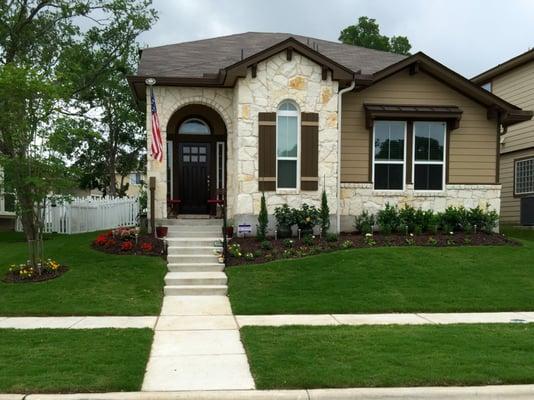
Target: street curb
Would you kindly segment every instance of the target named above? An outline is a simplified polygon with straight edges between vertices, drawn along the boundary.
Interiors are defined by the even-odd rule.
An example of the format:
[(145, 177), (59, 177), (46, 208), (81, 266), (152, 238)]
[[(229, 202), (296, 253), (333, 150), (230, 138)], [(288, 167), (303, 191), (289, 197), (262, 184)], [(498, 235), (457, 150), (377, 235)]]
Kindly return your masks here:
[(239, 400), (243, 399), (262, 400), (274, 399), (289, 400), (346, 400), (350, 399), (365, 400), (416, 400), (420, 399), (443, 400), (456, 400), (473, 399), (482, 400), (513, 399), (525, 400), (534, 398), (534, 385), (504, 385), (498, 386), (444, 387), (415, 387), (393, 388), (360, 388), (338, 389), (286, 390), (268, 390), (206, 391), (160, 392), (128, 392), (106, 393), (72, 394), (58, 394), (0, 395), (0, 400), (50, 400), (54, 399), (65, 400), (217, 400)]

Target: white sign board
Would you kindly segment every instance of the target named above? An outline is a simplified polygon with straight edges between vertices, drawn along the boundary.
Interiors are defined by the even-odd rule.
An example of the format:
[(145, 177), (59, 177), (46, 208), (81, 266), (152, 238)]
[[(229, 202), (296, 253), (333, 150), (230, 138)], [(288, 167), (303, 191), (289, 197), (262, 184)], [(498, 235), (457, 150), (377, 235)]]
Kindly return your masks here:
[(250, 224), (239, 224), (238, 227), (238, 235), (252, 234), (252, 228)]

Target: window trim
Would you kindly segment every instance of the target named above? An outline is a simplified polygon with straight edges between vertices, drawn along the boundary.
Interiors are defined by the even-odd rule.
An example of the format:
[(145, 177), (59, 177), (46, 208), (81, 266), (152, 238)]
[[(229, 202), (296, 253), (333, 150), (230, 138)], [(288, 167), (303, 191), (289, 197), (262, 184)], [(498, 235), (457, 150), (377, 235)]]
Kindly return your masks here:
[[(401, 193), (405, 191), (406, 187), (406, 176), (407, 136), (407, 120), (374, 120), (372, 130), (372, 177), (373, 191), (378, 192), (382, 192)], [(376, 122), (400, 122), (404, 124), (404, 132), (403, 157), (403, 161), (377, 160), (375, 158), (376, 154), (375, 147), (375, 134)], [(402, 189), (375, 189), (375, 164), (403, 164), (402, 181)]]
[(517, 165), (519, 162), (523, 162), (533, 160), (534, 163), (534, 156), (527, 156), (522, 158), (514, 159), (513, 184), (514, 197), (525, 197), (530, 196), (534, 194), (534, 191), (528, 192), (518, 192), (517, 189), (517, 172), (518, 170)]
[[(446, 121), (424, 120), (414, 120), (412, 124), (412, 172), (411, 181), (414, 187), (414, 192), (439, 193), (445, 192), (446, 187), (446, 179), (447, 157), (447, 144), (448, 126)], [(416, 161), (415, 156), (415, 124), (419, 122), (428, 123), (436, 122), (444, 124), (444, 140), (443, 157), (443, 161)], [(436, 165), (442, 165), (442, 190), (420, 189), (415, 189), (415, 164)]]
[[(301, 113), (298, 104), (292, 100), (287, 99), (280, 102), (277, 108), (276, 113), (275, 151), (276, 159), (275, 165), (276, 173), (275, 181), (276, 185), (275, 187), (277, 192), (300, 192), (300, 174), (301, 170), (300, 166), (301, 152)], [(289, 116), (297, 118), (297, 157), (278, 157), (278, 130), (279, 126), (278, 121), (278, 116)], [(278, 185), (278, 160), (296, 161), (296, 184), (294, 188), (280, 187)], [(287, 102), (291, 103), (297, 110), (292, 111), (284, 110), (280, 110), (281, 106)]]

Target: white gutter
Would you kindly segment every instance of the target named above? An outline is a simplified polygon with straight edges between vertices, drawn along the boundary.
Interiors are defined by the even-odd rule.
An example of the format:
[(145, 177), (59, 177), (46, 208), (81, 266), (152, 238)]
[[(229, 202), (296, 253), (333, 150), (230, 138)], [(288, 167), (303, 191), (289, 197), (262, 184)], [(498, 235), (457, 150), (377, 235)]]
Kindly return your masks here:
[(338, 130), (337, 153), (337, 196), (336, 219), (336, 228), (338, 235), (340, 232), (340, 206), (341, 202), (340, 198), (341, 188), (341, 136), (342, 122), (342, 95), (347, 92), (352, 91), (355, 87), (357, 81), (353, 80), (350, 86), (339, 91), (338, 94), (338, 103), (337, 126)]

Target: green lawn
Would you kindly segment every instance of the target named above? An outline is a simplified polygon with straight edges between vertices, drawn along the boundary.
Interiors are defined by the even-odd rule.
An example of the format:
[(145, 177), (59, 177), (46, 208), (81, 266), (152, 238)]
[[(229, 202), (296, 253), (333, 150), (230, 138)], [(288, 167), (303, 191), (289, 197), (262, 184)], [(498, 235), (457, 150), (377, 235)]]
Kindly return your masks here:
[(151, 329), (111, 329), (77, 330), (52, 329), (22, 330), (2, 329), (0, 333), (0, 393), (89, 392), (134, 391), (140, 390), (151, 346), (153, 333)]
[[(70, 270), (64, 275), (56, 279), (40, 283), (9, 284), (0, 282), (0, 316), (57, 315), (158, 315), (162, 301), (165, 270), (165, 263), (163, 259), (156, 257), (110, 255), (95, 251), (90, 248), (91, 241), (96, 237), (97, 233), (75, 235), (52, 235), (44, 243), (46, 257), (52, 258), (68, 266)], [(12, 233), (0, 233), (0, 278), (5, 274), (10, 264), (24, 262), (27, 258), (27, 246), (20, 234)]]
[(299, 259), (278, 261), (267, 264), (227, 268), (229, 278), (229, 294), (233, 310), (235, 314), (348, 313), (430, 312), (457, 312), (534, 310), (534, 231), (514, 231), (506, 228), (505, 232), (522, 239), (523, 246), (432, 248), (422, 247), (374, 248), (347, 250)]
[(521, 384), (534, 382), (534, 354), (532, 346), (534, 339), (534, 324), (524, 325), (489, 324), (485, 325), (401, 326), (362, 326), (312, 327), (308, 326), (272, 327), (245, 327), (240, 330), (255, 381), (258, 389), (284, 389), (340, 387), (476, 385), (497, 384)]

